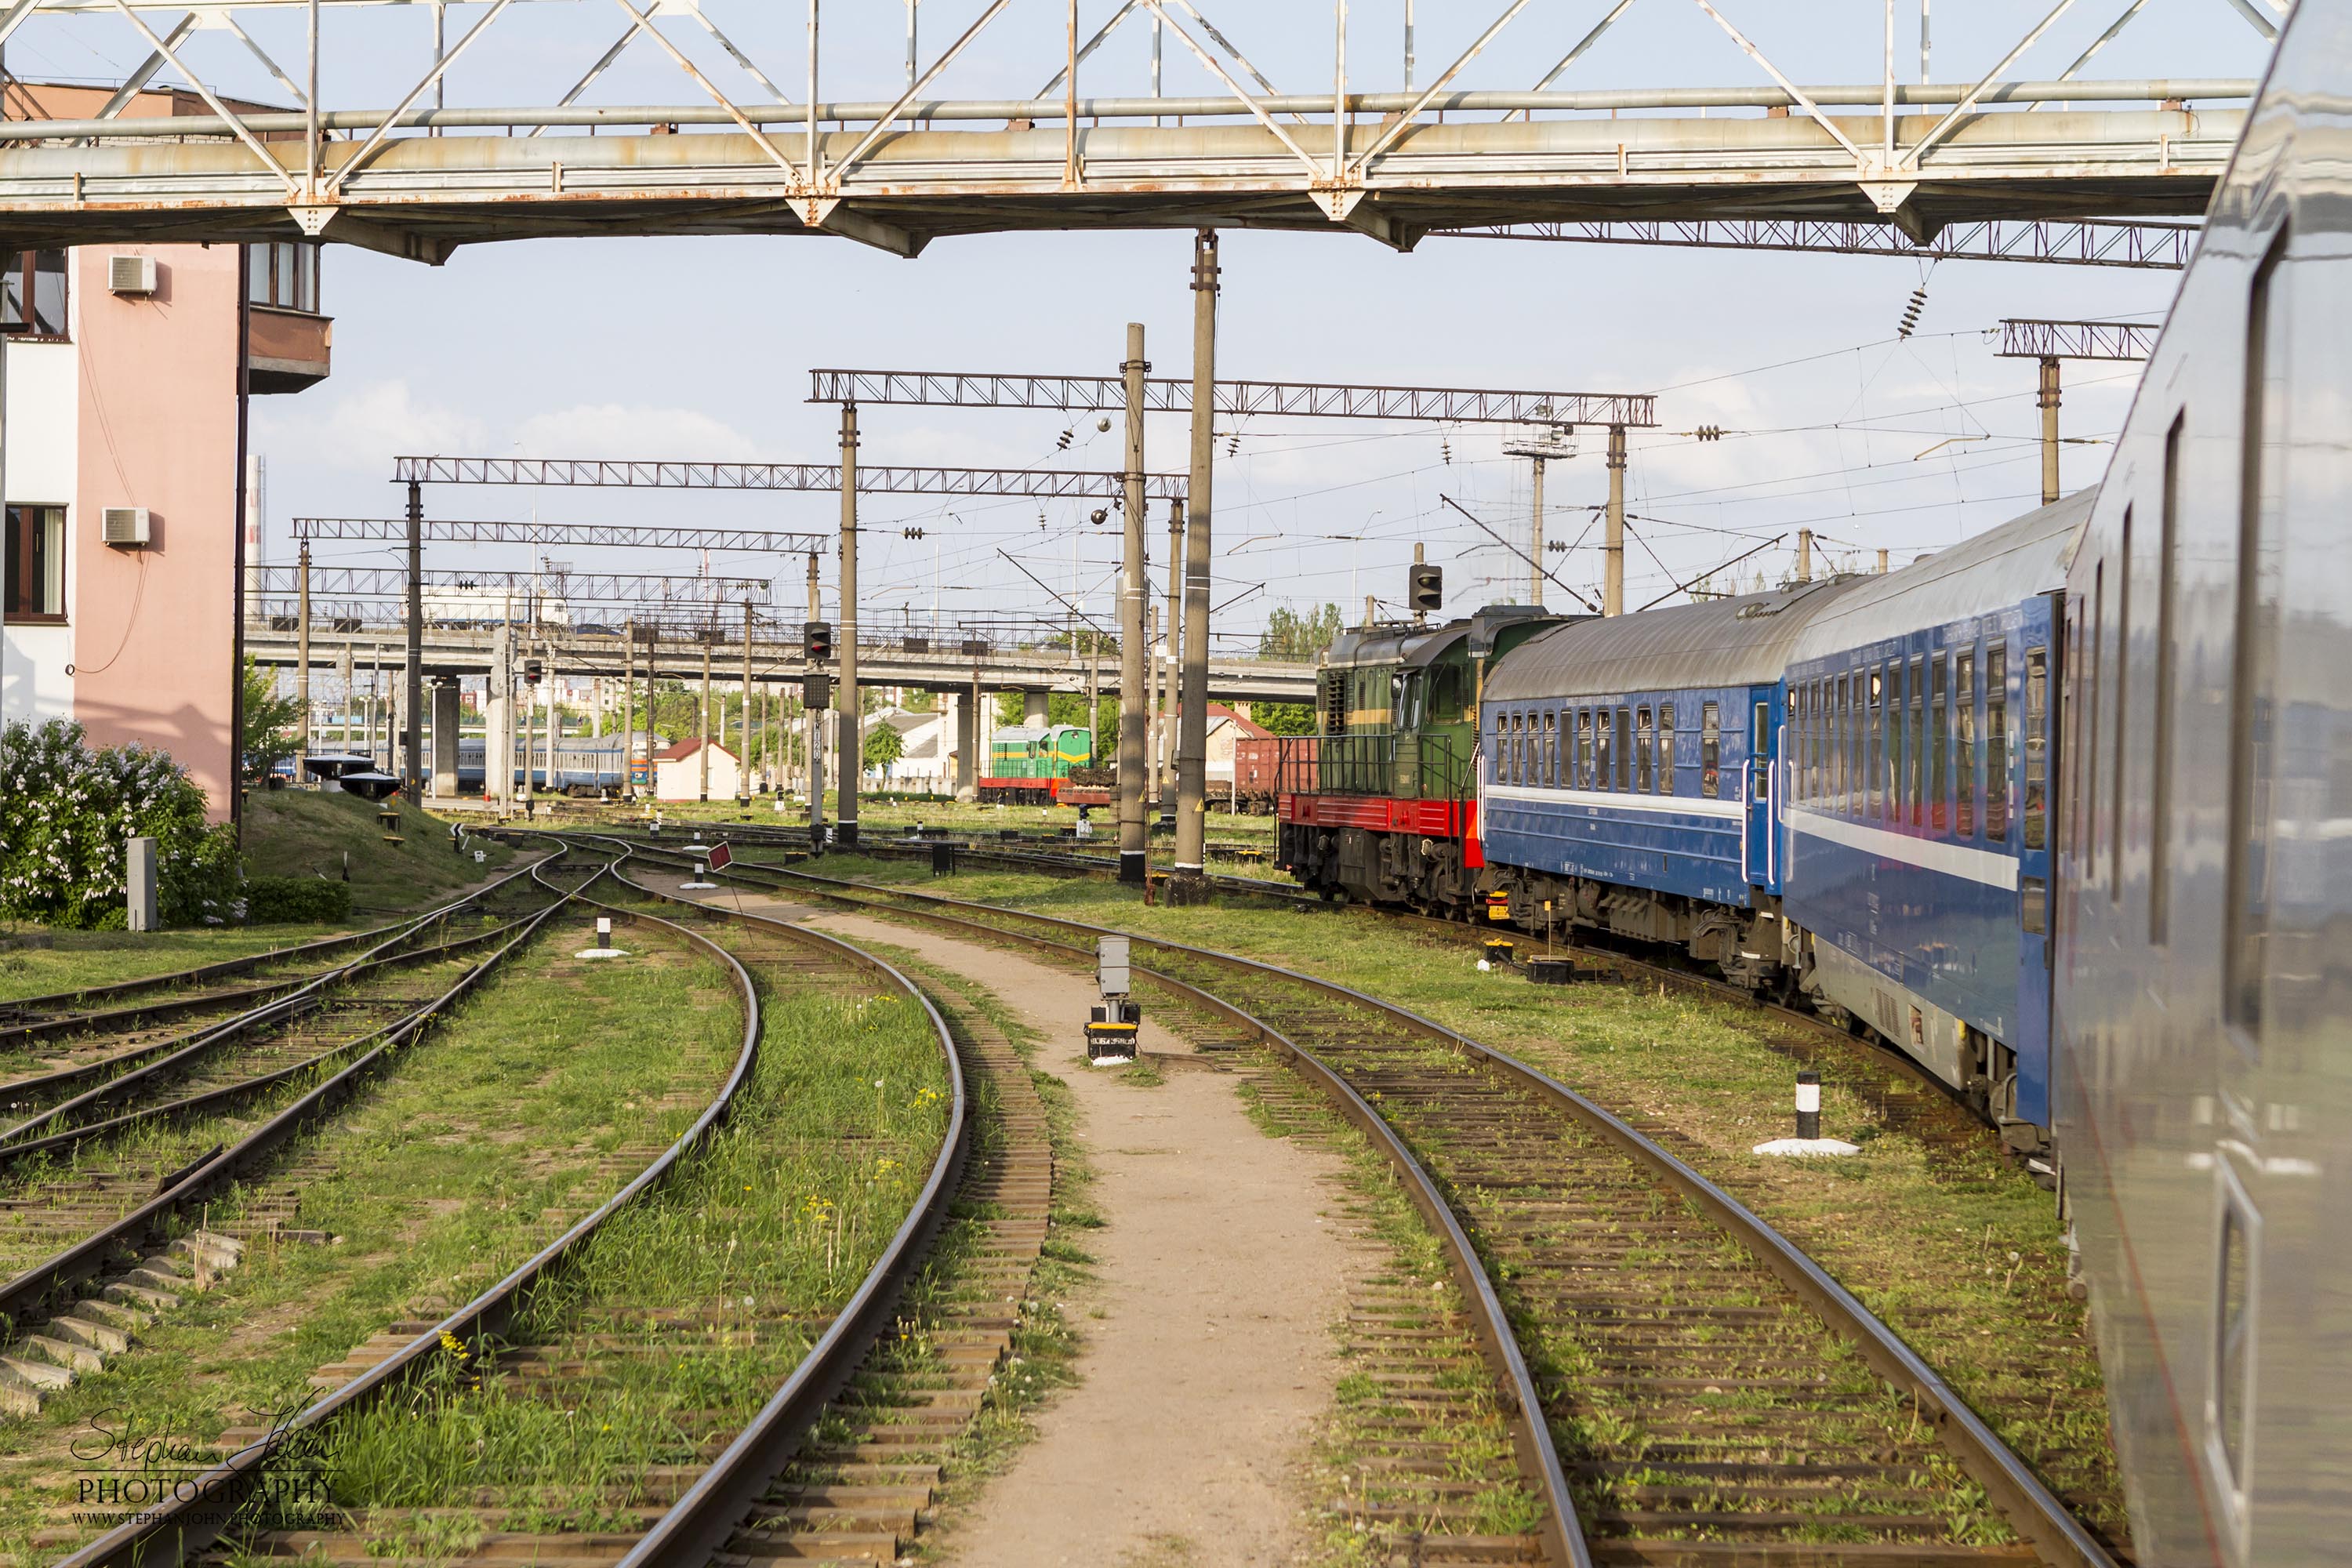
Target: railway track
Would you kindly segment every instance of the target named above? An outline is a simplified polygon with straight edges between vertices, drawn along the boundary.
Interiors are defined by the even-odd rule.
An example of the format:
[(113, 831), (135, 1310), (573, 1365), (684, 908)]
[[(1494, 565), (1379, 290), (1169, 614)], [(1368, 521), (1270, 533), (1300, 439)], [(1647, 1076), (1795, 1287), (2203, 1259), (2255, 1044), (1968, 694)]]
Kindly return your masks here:
[[(420, 965), (399, 971), (403, 994), (370, 999), (358, 1011), (365, 1031), (331, 1044), (311, 1030), (352, 1017), (347, 1009), (304, 1010), (294, 997), (278, 1005), (290, 1023), (263, 1044), (191, 1068), (194, 1092), (110, 1116), (93, 1105), (89, 1118), (56, 1133), (0, 1146), (0, 1316), (9, 1329), (0, 1351), (0, 1406), (26, 1414), (129, 1344), (156, 1315), (236, 1265), (243, 1239), (203, 1227), (208, 1200), (262, 1168), (312, 1120), (326, 1113), (531, 935), (569, 894), (548, 887), (532, 916), (497, 928), (480, 955), (436, 948)], [(249, 1033), (242, 1020), (225, 1037)]]
[[(1610, 1564), (1950, 1565), (2042, 1562), (2081, 1568), (2112, 1563), (2105, 1548), (1919, 1357), (1791, 1244), (1646, 1135), (1534, 1069), (1416, 1015), (1328, 982), (1231, 955), (1134, 936), (1160, 987), (1283, 1055), (1369, 1133), (1434, 1177), (1433, 1226), (1457, 1237), (1475, 1289), (1500, 1302), (1494, 1355), (1524, 1367), (1530, 1476), (1568, 1521), (1554, 1560)], [(738, 865), (729, 878), (1085, 959), (1097, 927), (795, 871)], [(1540, 1487), (1547, 1467), (1566, 1478), (1562, 1489)]]
[[(467, 1305), (437, 1321), (399, 1323), (332, 1371), (332, 1387), (288, 1430), (236, 1433), (244, 1445), (187, 1489), (205, 1503), (174, 1503), (68, 1558), (73, 1568), (205, 1560), (400, 1563), (423, 1541), (423, 1559), (699, 1564), (721, 1549), (758, 1556), (888, 1558), (909, 1541), (940, 1477), (941, 1447), (977, 1408), (1016, 1325), (1015, 1298), (1044, 1238), (1052, 1180), (1041, 1106), (1003, 1037), (958, 1037), (910, 981), (846, 942), (685, 904), (667, 917), (579, 893), (633, 931), (688, 944), (718, 959), (730, 975), (746, 1018), (740, 1049), (724, 1085), (688, 1131), (536, 1256)], [(621, 1215), (656, 1224), (664, 1190), (750, 1134), (734, 1125), (755, 1079), (763, 999), (793, 994), (908, 997), (935, 1034), (951, 1087), (942, 1138), (924, 1154), (928, 1173), (873, 1267), (834, 1314), (779, 1311), (747, 1294), (740, 1304), (646, 1300), (599, 1273), (600, 1248)], [(716, 1395), (688, 1410), (630, 1477), (606, 1476), (588, 1503), (599, 1529), (473, 1531), (454, 1551), (451, 1521), (499, 1514), (509, 1503), (486, 1468), (480, 1489), (423, 1504), (347, 1512), (329, 1530), (222, 1530), (222, 1516), (270, 1486), (337, 1430), (386, 1400), (418, 1400), (457, 1361), (483, 1400), (573, 1408), (653, 1380), (740, 1393), (742, 1365), (759, 1345), (796, 1353), (779, 1386), (757, 1388), (747, 1408)], [(989, 1116), (971, 1115), (966, 1068), (988, 1087)], [(724, 1205), (702, 1204), (686, 1223), (725, 1224)], [(955, 1244), (930, 1254), (943, 1226)]]

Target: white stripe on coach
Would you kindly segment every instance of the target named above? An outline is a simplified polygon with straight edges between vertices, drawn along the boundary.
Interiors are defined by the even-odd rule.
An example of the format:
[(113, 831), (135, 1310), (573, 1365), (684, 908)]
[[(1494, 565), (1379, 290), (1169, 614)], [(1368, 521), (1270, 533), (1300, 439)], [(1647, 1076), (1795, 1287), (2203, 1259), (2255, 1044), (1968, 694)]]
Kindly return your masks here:
[(1971, 847), (1900, 834), (1804, 808), (1791, 808), (1784, 814), (1791, 830), (1855, 849), (1991, 887), (2014, 891), (2018, 884), (2018, 860), (2012, 856)]

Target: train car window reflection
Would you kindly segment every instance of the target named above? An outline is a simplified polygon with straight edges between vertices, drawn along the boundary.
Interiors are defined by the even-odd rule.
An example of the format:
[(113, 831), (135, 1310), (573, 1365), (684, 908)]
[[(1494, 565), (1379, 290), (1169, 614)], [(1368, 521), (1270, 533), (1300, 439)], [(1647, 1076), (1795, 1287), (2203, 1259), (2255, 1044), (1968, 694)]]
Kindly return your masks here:
[(2009, 747), (2006, 725), (2008, 709), (2006, 687), (2007, 645), (1995, 641), (1986, 653), (1986, 691), (1987, 695), (1985, 816), (1987, 837), (1995, 843), (2006, 843), (2010, 813)]
[(1636, 748), (1635, 787), (1638, 793), (1648, 794), (1653, 791), (1653, 756), (1654, 747), (1651, 710), (1645, 705), (1637, 710), (1636, 725)]
[(1955, 830), (1963, 839), (1975, 837), (1977, 708), (1974, 685), (1975, 658), (1973, 651), (1964, 651), (1956, 656), (1954, 701), (1958, 718)]
[(1929, 742), (1930, 770), (1930, 831), (1939, 836), (1948, 830), (1949, 822), (1948, 757), (1950, 733), (1947, 660), (1940, 651), (1930, 658), (1932, 721)]
[(1676, 794), (1676, 772), (1675, 710), (1671, 703), (1661, 705), (1658, 710), (1658, 731), (1659, 740), (1657, 793), (1664, 795)]
[(1632, 747), (1630, 735), (1631, 710), (1621, 706), (1615, 711), (1615, 733), (1614, 737), (1615, 766), (1614, 788), (1621, 793), (1628, 790)]
[(1719, 794), (1720, 732), (1719, 728), (1719, 704), (1715, 701), (1706, 701), (1702, 704), (1700, 741), (1700, 793), (1703, 798), (1717, 798)]
[(1610, 710), (1603, 709), (1596, 712), (1596, 763), (1593, 787), (1601, 791), (1609, 791), (1614, 754)]
[(2227, 846), (2224, 1016), (2252, 1034), (2259, 1031), (2272, 878), (2277, 620), (2280, 599), (2281, 508), (2291, 413), (2288, 330), (2294, 312), (2273, 297), (2284, 290), (2281, 267), (2287, 238), (2283, 232), (2259, 268), (2250, 300), (2242, 437), (2231, 751), (2232, 768)]
[(1903, 787), (1905, 779), (1903, 740), (1904, 687), (1904, 665), (1898, 658), (1886, 665), (1885, 704), (1885, 768), (1887, 781), (1885, 788), (1886, 819), (1899, 824), (1904, 816)]
[(2254, 1225), (2242, 1209), (2238, 1194), (2225, 1187), (2216, 1268), (2216, 1291), (2211, 1392), (2207, 1407), (2213, 1448), (2223, 1479), (2234, 1492), (2246, 1491), (2247, 1432), (2253, 1385), (2256, 1320), (2253, 1310)]
[(2176, 578), (2179, 479), (2185, 415), (2177, 415), (2168, 431), (2165, 445), (2158, 527), (2155, 635), (2155, 681), (2150, 790), (2147, 900), (2150, 943), (2163, 946), (2168, 940), (2168, 847), (2173, 746), (2172, 731), (2176, 700)]
[(1590, 788), (1591, 781), (1591, 715), (1590, 710), (1580, 710), (1577, 714), (1572, 785), (1580, 789)]
[(2103, 690), (2100, 677), (2104, 626), (2105, 560), (2100, 560), (2094, 567), (2089, 634), (2084, 644), (2084, 688), (2078, 731), (2080, 759), (2077, 832), (2074, 838), (2077, 875), (2084, 884), (2092, 883), (2100, 862), (2096, 844), (2101, 824), (2095, 808), (2098, 785), (2097, 740), (2100, 733), (2099, 716)]
[(1556, 788), (1559, 786), (1559, 758), (1558, 713), (1554, 711), (1548, 711), (1543, 715), (1545, 756), (1543, 784), (1546, 787)]

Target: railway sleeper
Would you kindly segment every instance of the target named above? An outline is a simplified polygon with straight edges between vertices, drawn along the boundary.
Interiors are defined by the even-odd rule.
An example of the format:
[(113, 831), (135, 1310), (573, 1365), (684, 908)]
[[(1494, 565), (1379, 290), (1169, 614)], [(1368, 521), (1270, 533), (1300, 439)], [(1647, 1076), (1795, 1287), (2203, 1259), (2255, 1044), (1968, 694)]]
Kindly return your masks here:
[(139, 1332), (188, 1295), (204, 1291), (239, 1265), (244, 1245), (230, 1237), (200, 1231), (175, 1239), (163, 1249), (142, 1257), (136, 1265), (109, 1279), (95, 1298), (80, 1300), (33, 1330), (0, 1345), (0, 1411), (22, 1416), (37, 1415), (48, 1399), (70, 1386), (81, 1373), (102, 1370), (109, 1360), (129, 1349)]

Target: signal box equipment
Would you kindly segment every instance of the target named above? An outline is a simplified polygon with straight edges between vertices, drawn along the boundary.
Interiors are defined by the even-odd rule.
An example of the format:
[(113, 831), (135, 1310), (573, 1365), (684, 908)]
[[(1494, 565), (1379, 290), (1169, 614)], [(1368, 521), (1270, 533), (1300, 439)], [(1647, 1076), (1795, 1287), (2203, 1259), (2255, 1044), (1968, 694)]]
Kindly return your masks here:
[(1441, 608), (1444, 597), (1442, 567), (1417, 562), (1409, 568), (1409, 607), (1415, 612), (1436, 612)]
[(803, 676), (803, 697), (804, 706), (811, 710), (824, 710), (831, 708), (832, 677), (822, 673), (810, 673)]
[(1086, 1031), (1087, 1056), (1091, 1064), (1107, 1065), (1132, 1062), (1137, 1055), (1140, 1018), (1140, 1006), (1130, 999), (1129, 940), (1127, 936), (1104, 936), (1097, 940), (1097, 980), (1104, 1005), (1093, 1008)]

